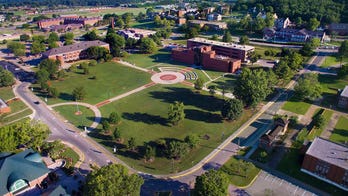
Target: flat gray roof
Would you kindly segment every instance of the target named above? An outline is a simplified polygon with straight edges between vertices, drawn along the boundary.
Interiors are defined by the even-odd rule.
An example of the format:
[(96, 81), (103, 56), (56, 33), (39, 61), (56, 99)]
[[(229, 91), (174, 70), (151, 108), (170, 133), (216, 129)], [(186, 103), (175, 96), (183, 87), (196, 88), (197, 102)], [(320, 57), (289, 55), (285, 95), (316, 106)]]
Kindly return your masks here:
[(344, 169), (348, 170), (348, 147), (319, 137), (316, 137), (310, 146), (306, 153), (307, 154), (324, 161), (333, 165), (335, 165)]
[(339, 96), (348, 98), (348, 85), (346, 86), (345, 87), (341, 93), (341, 95)]
[(232, 48), (241, 50), (250, 51), (248, 50), (253, 50), (256, 49), (252, 46), (246, 45), (242, 45), (231, 43), (222, 42), (210, 40), (202, 38), (197, 37), (195, 38), (189, 39), (189, 41), (199, 42), (200, 43), (210, 45), (222, 46), (223, 47)]
[(60, 55), (63, 54), (76, 51), (80, 51), (88, 49), (89, 47), (96, 46), (103, 46), (108, 45), (108, 44), (99, 40), (94, 40), (96, 41), (86, 41), (78, 43), (73, 44), (51, 49), (43, 53), (44, 56)]

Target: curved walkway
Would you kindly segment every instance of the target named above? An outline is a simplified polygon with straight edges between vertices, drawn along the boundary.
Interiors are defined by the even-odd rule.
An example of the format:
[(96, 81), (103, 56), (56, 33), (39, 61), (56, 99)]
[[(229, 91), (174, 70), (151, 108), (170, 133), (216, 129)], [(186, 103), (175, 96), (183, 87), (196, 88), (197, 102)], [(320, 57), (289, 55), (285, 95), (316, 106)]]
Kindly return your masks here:
[(99, 109), (95, 106), (87, 103), (79, 102), (68, 102), (64, 103), (60, 103), (47, 106), (52, 109), (54, 107), (62, 106), (67, 105), (81, 105), (87, 107), (93, 111), (95, 115), (94, 121), (90, 127), (88, 127), (88, 130), (91, 131), (97, 127), (101, 120), (101, 113)]

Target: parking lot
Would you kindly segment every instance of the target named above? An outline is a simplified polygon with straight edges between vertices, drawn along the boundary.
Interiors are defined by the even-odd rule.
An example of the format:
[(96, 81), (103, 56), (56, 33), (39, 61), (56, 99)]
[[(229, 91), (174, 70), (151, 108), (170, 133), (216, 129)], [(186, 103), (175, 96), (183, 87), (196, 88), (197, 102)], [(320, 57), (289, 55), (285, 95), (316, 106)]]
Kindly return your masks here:
[(264, 171), (261, 171), (259, 175), (253, 184), (248, 188), (245, 190), (251, 195), (270, 195), (295, 196), (293, 195), (302, 196), (311, 196), (316, 195), (299, 187), (293, 184), (270, 174)]

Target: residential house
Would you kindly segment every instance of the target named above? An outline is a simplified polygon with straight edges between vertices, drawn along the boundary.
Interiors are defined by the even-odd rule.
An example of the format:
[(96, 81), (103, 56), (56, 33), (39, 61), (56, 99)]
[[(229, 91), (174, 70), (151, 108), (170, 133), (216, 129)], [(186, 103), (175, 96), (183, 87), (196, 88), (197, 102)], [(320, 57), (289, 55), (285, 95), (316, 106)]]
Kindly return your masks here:
[(321, 180), (331, 184), (348, 192), (348, 147), (344, 145), (340, 144), (318, 137), (316, 137), (306, 152), (304, 158), (302, 165), (301, 171)]
[(332, 32), (334, 32), (340, 35), (348, 35), (348, 23), (334, 23), (330, 24), (328, 29)]
[(41, 185), (42, 182), (46, 180), (49, 173), (49, 170), (45, 164), (43, 163), (42, 158), (38, 153), (30, 149), (24, 151), (16, 154), (6, 153), (0, 153), (0, 195), (10, 196), (25, 192), (27, 190)]
[(221, 21), (222, 20), (222, 16), (220, 14), (216, 13), (210, 13), (212, 14), (208, 14), (206, 18), (207, 18), (208, 21)]
[(272, 129), (269, 130), (264, 134), (260, 137), (259, 142), (259, 147), (267, 151), (267, 152), (271, 152), (277, 144), (280, 140), (281, 142), (281, 136), (285, 134), (287, 130), (289, 122), (287, 119), (279, 118), (278, 118), (274, 120), (274, 124)]

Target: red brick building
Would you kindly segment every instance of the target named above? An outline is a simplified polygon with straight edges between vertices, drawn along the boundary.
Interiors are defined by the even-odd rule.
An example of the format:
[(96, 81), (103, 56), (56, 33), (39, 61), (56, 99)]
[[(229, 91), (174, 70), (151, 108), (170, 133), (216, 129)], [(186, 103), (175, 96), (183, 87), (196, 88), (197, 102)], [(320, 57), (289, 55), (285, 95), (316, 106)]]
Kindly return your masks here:
[(212, 50), (214, 50), (218, 56), (219, 55), (225, 56), (236, 59), (240, 59), (242, 62), (246, 62), (255, 48), (251, 46), (245, 45), (241, 45), (230, 43), (221, 42), (209, 40), (202, 38), (193, 38), (188, 40), (187, 41), (187, 48), (191, 48), (204, 45), (207, 46), (212, 46)]
[(108, 50), (110, 50), (109, 48), (109, 44), (98, 40), (94, 40), (96, 41), (87, 41), (74, 44), (51, 49), (47, 51), (42, 54), (43, 58), (48, 58), (54, 60), (58, 60), (61, 62), (61, 66), (65, 62), (76, 61), (76, 60), (88, 58), (86, 51), (89, 48), (93, 46), (97, 46), (104, 47)]
[(199, 47), (189, 48), (174, 48), (172, 51), (172, 59), (192, 65), (192, 64), (201, 65), (206, 69), (214, 70), (219, 71), (233, 73), (239, 69), (240, 69), (241, 65), (241, 60), (237, 59), (233, 59), (229, 57), (225, 56), (217, 55), (215, 51), (214, 50), (213, 51), (211, 46), (197, 46)]
[(302, 167), (301, 171), (333, 185), (346, 191), (348, 191), (348, 147), (322, 138), (316, 137), (308, 149), (303, 160)]

